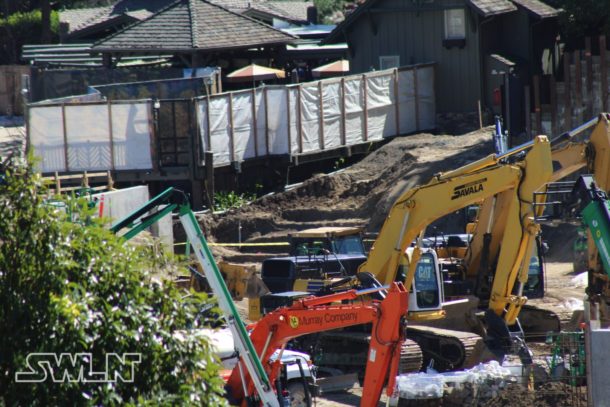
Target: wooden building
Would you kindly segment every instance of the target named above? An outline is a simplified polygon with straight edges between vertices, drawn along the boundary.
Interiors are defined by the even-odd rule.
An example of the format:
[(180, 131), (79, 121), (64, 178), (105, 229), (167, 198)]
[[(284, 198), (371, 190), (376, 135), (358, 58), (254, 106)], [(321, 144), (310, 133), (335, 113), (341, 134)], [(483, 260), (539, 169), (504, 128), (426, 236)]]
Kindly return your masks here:
[[(559, 11), (537, 0), (368, 0), (351, 14), (330, 34), (325, 43), (347, 42), (349, 47), (350, 71), (354, 73), (420, 63), (435, 62), (437, 67), (436, 75), (437, 109), (439, 113), (456, 112), (472, 112), (477, 110), (478, 100), (485, 107), (498, 112), (499, 108), (494, 102), (502, 101), (501, 96), (506, 83), (511, 90), (510, 99), (505, 99), (515, 112), (523, 100), (522, 94), (517, 94), (531, 75), (543, 71), (542, 57), (546, 50), (553, 49), (557, 32), (557, 16)], [(517, 115), (509, 121), (522, 122), (523, 115), (518, 119)]]

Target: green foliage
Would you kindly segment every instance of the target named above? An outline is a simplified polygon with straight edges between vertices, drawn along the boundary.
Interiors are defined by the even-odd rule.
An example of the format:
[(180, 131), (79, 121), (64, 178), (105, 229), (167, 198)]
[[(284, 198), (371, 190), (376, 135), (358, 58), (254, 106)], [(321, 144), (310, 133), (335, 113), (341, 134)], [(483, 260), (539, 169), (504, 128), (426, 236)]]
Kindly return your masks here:
[(233, 191), (226, 192), (223, 191), (214, 193), (214, 211), (224, 211), (233, 208), (238, 208), (256, 199), (256, 194), (251, 194), (245, 193), (239, 194)]
[[(9, 169), (6, 180), (0, 187), (0, 405), (142, 405), (225, 405), (222, 381), (218, 375), (219, 367), (207, 340), (197, 335), (197, 328), (215, 321), (214, 317), (202, 314), (201, 309), (213, 306), (206, 296), (194, 293), (186, 297), (171, 283), (157, 281), (150, 276), (161, 260), (145, 247), (126, 244), (94, 220), (87, 227), (67, 221), (64, 212), (44, 203), (41, 198), (41, 181), (29, 167)], [(110, 354), (141, 353), (141, 363), (135, 364), (134, 383), (52, 382), (50, 378), (41, 383), (15, 383), (15, 372), (26, 370), (26, 356), (32, 352), (63, 353), (91, 353), (95, 371), (105, 371), (105, 355)], [(82, 219), (89, 215), (85, 199), (67, 205), (79, 207)]]
[[(21, 53), (22, 46), (26, 44), (35, 44), (40, 43), (42, 31), (42, 20), (40, 10), (26, 12), (19, 12), (12, 14), (5, 18), (0, 18), (0, 64), (13, 63), (17, 62)], [(57, 11), (52, 11), (51, 16), (51, 30), (55, 40), (58, 38), (59, 26), (59, 15)]]
[(610, 35), (610, 1), (606, 0), (546, 0), (546, 2), (553, 6), (564, 10), (559, 19), (561, 31), (565, 41), (569, 44), (573, 44), (585, 37), (590, 36), (597, 36), (601, 34)]
[(314, 0), (314, 3), (317, 9), (318, 13), (318, 19), (320, 23), (330, 23), (329, 18), (334, 12), (339, 11), (343, 9), (343, 4), (347, 1), (343, 0)]

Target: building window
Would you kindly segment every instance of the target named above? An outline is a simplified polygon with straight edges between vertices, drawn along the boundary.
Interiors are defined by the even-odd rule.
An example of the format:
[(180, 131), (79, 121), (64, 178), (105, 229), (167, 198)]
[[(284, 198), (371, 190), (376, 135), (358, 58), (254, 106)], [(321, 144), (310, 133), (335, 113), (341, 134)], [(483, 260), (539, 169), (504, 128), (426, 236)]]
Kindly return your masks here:
[(466, 28), (465, 27), (465, 14), (464, 9), (452, 9), (448, 10), (445, 10), (445, 39), (465, 39)]
[(394, 68), (398, 68), (400, 66), (399, 57), (398, 55), (393, 55), (389, 56), (380, 56), (379, 59), (379, 65), (381, 70)]
[(462, 49), (465, 45), (466, 31), (466, 26), (465, 9), (450, 9), (444, 11), (445, 29), (445, 37), (443, 43), (444, 47), (450, 48), (456, 46)]

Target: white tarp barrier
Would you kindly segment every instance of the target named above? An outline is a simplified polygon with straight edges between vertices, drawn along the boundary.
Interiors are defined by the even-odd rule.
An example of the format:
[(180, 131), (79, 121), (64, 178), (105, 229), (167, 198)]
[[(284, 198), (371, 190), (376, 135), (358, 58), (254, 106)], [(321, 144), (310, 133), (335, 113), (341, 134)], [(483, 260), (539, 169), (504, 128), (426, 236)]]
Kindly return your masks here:
[(34, 151), (34, 155), (41, 159), (38, 164), (42, 172), (62, 171), (66, 169), (63, 129), (62, 110), (61, 106), (54, 106), (50, 107), (38, 107), (29, 109), (29, 129), (28, 131), (31, 145)]
[(290, 150), (291, 154), (297, 154), (301, 152), (299, 147), (301, 138), (301, 131), (299, 125), (299, 121), (298, 117), (300, 113), (300, 109), (298, 103), (298, 87), (290, 87), (286, 89), (289, 94), (289, 112), (288, 114), (290, 118)]
[(342, 134), (341, 123), (342, 102), (341, 87), (340, 82), (334, 83), (323, 83), (322, 90), (323, 129), (324, 141), (324, 148), (327, 149), (335, 148), (341, 146), (342, 142), (342, 137), (336, 137)]
[(327, 149), (331, 149), (433, 128), (435, 124), (434, 65), (424, 65), (370, 73), (288, 86), (269, 86), (251, 91), (233, 92), (231, 112), (228, 94), (221, 94), (198, 100), (198, 120), (204, 149), (214, 151), (214, 166), (221, 166), (246, 159), (266, 155), (315, 153)]
[[(266, 90), (268, 100), (273, 102), (268, 104), (269, 114), (268, 113), (269, 143), (269, 154), (289, 154), (289, 141), (287, 136), (288, 132), (287, 97), (287, 89), (270, 88)], [(263, 114), (260, 120), (261, 126), (258, 130), (259, 140), (263, 140), (258, 144), (263, 147), (259, 149), (261, 155), (265, 154), (264, 145), (265, 138), (264, 115), (265, 104), (261, 103), (259, 107)]]
[(42, 172), (129, 169), (152, 169), (152, 162), (150, 141), (151, 137), (151, 112), (150, 103), (110, 103), (67, 104), (63, 106), (51, 105), (29, 106), (28, 136), (35, 155), (41, 158), (37, 168)]
[(367, 96), (368, 124), (368, 140), (378, 140), (382, 138), (397, 135), (396, 130), (395, 105), (392, 97), (394, 85), (394, 75), (383, 74), (385, 75), (371, 76), (367, 78)]
[(399, 107), (400, 117), (399, 124), (401, 133), (409, 133), (417, 130), (416, 110), (416, 106), (414, 82), (414, 70), (405, 70), (403, 71), (399, 71), (398, 81), (399, 85)]
[[(65, 117), (66, 131), (68, 135), (68, 168), (75, 171), (96, 170), (103, 170), (111, 168), (112, 164), (110, 149), (111, 148), (108, 115), (108, 106), (105, 104), (92, 104), (90, 105), (67, 105), (65, 108)], [(83, 118), (99, 118), (102, 120), (83, 120)]]
[(319, 106), (319, 89), (316, 81), (312, 84), (301, 86), (301, 118), (302, 152), (305, 153), (320, 150), (320, 142), (319, 119), (320, 115)]
[(120, 103), (115, 104), (111, 104), (112, 130), (114, 158), (114, 168), (118, 170), (141, 169), (151, 169), (152, 165), (150, 128), (152, 123), (151, 116), (151, 105), (148, 103)]
[(361, 77), (350, 80), (345, 80), (345, 94), (344, 98), (345, 108), (346, 145), (352, 145), (366, 141), (364, 140), (364, 112), (363, 105), (364, 95)]
[(234, 158), (234, 161), (242, 161), (246, 159), (255, 157), (254, 128), (254, 124), (252, 112), (253, 97), (251, 92), (239, 92), (232, 95), (233, 119)]

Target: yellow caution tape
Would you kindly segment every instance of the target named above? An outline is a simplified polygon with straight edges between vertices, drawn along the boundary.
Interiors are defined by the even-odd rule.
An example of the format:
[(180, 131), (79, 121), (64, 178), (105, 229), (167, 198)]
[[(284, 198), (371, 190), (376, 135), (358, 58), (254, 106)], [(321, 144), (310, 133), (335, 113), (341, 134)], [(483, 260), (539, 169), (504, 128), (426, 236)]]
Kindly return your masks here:
[[(208, 246), (287, 246), (290, 244), (287, 242), (280, 242), (258, 243), (214, 243), (208, 242)], [(186, 245), (186, 242), (183, 242), (179, 243), (175, 243), (174, 246), (177, 246)]]

